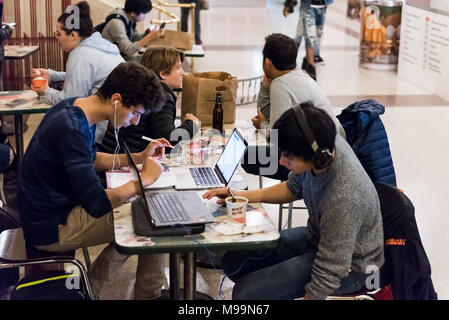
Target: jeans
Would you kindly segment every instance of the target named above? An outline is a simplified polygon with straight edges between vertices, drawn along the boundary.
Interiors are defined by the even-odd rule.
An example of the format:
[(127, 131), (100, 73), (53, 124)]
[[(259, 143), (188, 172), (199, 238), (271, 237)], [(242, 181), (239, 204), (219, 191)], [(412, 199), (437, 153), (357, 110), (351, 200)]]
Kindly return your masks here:
[(323, 34), (323, 30), (325, 21), (326, 11), (326, 7), (324, 8), (301, 8), (300, 12), (300, 16), (297, 29), (296, 36), (296, 40), (299, 49), (301, 44), (303, 35), (305, 37), (306, 47), (313, 47), (316, 55), (320, 55), (320, 49), (321, 39)]
[[(178, 0), (179, 3), (194, 3), (196, 4), (195, 11), (195, 44), (202, 44), (201, 37), (200, 15), (200, 11), (201, 1), (199, 0)], [(188, 21), (190, 10), (190, 8), (181, 8), (181, 31), (186, 32), (188, 31)]]
[[(257, 300), (261, 299), (278, 300), (299, 298), (305, 296), (305, 286), (310, 282), (313, 263), (316, 255), (317, 249), (311, 246), (307, 239), (308, 231), (306, 227), (298, 227), (281, 231), (280, 243), (276, 248), (267, 250), (227, 252), (222, 261), (224, 272), (235, 284), (231, 297), (236, 300)], [(354, 293), (364, 287), (367, 275), (351, 271), (348, 276), (341, 280), (340, 287), (334, 292), (338, 294)]]

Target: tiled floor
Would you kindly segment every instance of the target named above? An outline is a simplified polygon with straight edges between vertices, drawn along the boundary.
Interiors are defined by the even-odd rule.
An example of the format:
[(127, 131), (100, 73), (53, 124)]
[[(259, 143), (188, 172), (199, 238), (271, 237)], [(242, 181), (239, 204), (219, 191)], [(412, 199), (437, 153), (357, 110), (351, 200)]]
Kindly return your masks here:
[[(359, 41), (359, 21), (345, 18), (347, 0), (337, 0), (329, 7), (321, 55), (327, 64), (317, 67), (318, 84), (329, 98), (337, 114), (350, 103), (368, 96), (378, 99), (386, 105), (386, 111), (382, 118), (388, 134), (399, 187), (404, 190), (415, 205), (416, 217), (423, 242), (432, 266), (432, 278), (440, 299), (449, 299), (449, 278), (446, 274), (449, 269), (449, 252), (447, 248), (449, 243), (449, 202), (448, 198), (449, 172), (447, 168), (449, 161), (449, 127), (446, 122), (449, 117), (449, 103), (404, 79), (399, 78), (395, 72), (371, 71), (358, 67)], [(210, 0), (210, 10), (201, 12), (202, 34), (206, 57), (195, 60), (195, 71), (226, 71), (240, 78), (254, 77), (262, 74), (261, 49), (266, 35), (273, 32), (281, 32), (294, 37), (297, 20), (297, 10), (287, 18), (282, 17), (282, 0)], [(105, 299), (131, 299), (136, 261), (135, 257), (128, 261), (123, 270), (107, 287), (101, 297)], [(199, 270), (197, 289), (218, 299), (218, 288), (221, 278), (221, 271)], [(238, 108), (237, 119), (250, 119), (255, 113), (255, 105)], [(294, 212), (293, 225), (305, 225), (307, 218), (305, 211)], [(30, 130), (24, 135), (27, 142), (41, 117), (37, 114), (29, 119)], [(232, 282), (225, 280), (223, 287), (226, 299), (230, 298)], [(277, 222), (277, 206), (265, 206), (273, 219)], [(247, 176), (250, 188), (258, 188), (258, 179), (253, 176)], [(94, 258), (101, 247), (89, 249)], [(299, 64), (305, 52), (302, 47), (298, 59)], [(265, 179), (265, 186), (273, 182)]]

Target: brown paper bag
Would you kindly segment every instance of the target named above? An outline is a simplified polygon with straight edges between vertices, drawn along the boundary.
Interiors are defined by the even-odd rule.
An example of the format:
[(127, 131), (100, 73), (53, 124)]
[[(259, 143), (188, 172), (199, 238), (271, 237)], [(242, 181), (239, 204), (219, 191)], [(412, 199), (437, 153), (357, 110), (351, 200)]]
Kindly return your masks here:
[(186, 113), (192, 113), (201, 121), (202, 126), (212, 126), (213, 112), (215, 104), (217, 91), (222, 92), (223, 112), (223, 120), (224, 124), (231, 124), (235, 122), (236, 112), (237, 78), (225, 72), (205, 72), (201, 73), (192, 73), (188, 74), (183, 77), (182, 96), (182, 102), (181, 111), (183, 120)]
[(186, 32), (171, 30), (165, 30), (164, 36), (156, 40), (150, 41), (148, 47), (161, 47), (159, 46), (168, 47), (172, 47), (184, 50), (192, 50), (194, 42), (194, 35)]

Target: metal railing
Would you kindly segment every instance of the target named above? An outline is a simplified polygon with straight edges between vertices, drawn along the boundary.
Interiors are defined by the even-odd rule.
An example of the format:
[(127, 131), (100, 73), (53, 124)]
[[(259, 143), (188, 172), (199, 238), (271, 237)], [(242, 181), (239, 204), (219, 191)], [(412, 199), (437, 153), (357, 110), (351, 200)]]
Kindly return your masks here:
[[(158, 0), (154, 0), (153, 4), (153, 8), (155, 8), (158, 12), (158, 19), (154, 21), (154, 19), (150, 21), (151, 23), (160, 24), (164, 22), (167, 24), (177, 23), (177, 30), (180, 31), (180, 18), (176, 15), (163, 8), (189, 8), (194, 10), (191, 10), (192, 30), (191, 34), (195, 34), (195, 10), (196, 4), (194, 3), (180, 4), (182, 3), (168, 3), (164, 1)], [(164, 14), (172, 19), (162, 19), (162, 14)]]
[(254, 78), (240, 79), (238, 80), (237, 97), (236, 105), (239, 106), (251, 104), (257, 102), (258, 95), (260, 90), (260, 86), (263, 79), (263, 74), (262, 76), (252, 77)]

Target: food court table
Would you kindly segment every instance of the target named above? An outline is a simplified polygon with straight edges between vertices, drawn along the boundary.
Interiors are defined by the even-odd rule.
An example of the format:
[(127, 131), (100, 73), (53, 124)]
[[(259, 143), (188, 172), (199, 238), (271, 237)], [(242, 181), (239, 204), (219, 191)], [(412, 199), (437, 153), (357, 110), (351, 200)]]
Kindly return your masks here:
[[(270, 230), (262, 232), (249, 234), (223, 235), (214, 230), (211, 224), (207, 224), (204, 232), (196, 235), (160, 237), (142, 237), (135, 234), (134, 231), (131, 213), (131, 204), (127, 203), (114, 210), (114, 224), (116, 248), (120, 253), (127, 254), (141, 254), (170, 253), (170, 297), (176, 300), (179, 296), (178, 289), (178, 265), (176, 261), (176, 254), (185, 253), (184, 258), (184, 291), (186, 300), (191, 300), (195, 298), (196, 286), (196, 263), (195, 252), (208, 249), (212, 251), (219, 250), (240, 250), (263, 249), (273, 248), (277, 245), (279, 238), (279, 234), (276, 228), (263, 208), (260, 204), (250, 204), (252, 211), (258, 211), (271, 226)], [(216, 224), (228, 220), (232, 220), (226, 213), (226, 209), (214, 204), (216, 199), (207, 201), (206, 205), (216, 218)]]
[(5, 54), (5, 59), (9, 59), (16, 60), (25, 58), (37, 51), (39, 50), (39, 46), (18, 45), (6, 45), (4, 46)]
[(10, 115), (14, 115), (15, 121), (16, 154), (19, 168), (21, 167), (24, 151), (22, 115), (27, 114), (46, 113), (52, 106), (48, 104), (40, 102), (38, 96), (34, 91), (28, 90), (24, 90), (22, 91), (6, 91), (0, 92), (0, 116)]

